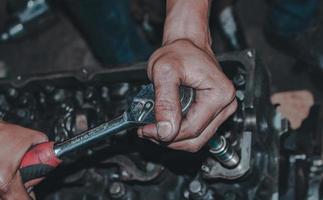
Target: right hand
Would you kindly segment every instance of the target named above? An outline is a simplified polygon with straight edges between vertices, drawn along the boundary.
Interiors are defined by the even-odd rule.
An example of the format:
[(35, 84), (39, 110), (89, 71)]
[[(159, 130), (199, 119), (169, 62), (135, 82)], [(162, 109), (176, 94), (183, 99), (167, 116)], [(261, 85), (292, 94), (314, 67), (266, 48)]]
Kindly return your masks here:
[[(217, 129), (237, 108), (237, 102), (235, 98), (235, 89), (232, 83), (222, 71), (218, 62), (210, 47), (203, 49), (198, 47), (191, 41), (187, 39), (182, 39), (164, 45), (153, 54), (149, 60), (148, 75), (150, 79), (154, 84), (155, 90), (155, 113), (157, 123), (146, 125), (138, 129), (138, 136), (149, 139), (156, 142), (165, 142), (169, 148), (193, 152), (199, 151), (215, 133)], [(181, 84), (196, 89), (196, 99), (183, 119), (181, 113), (178, 88)]]
[(26, 188), (32, 187), (35, 182), (31, 182), (24, 184), (21, 179), (19, 172), (19, 168), (21, 160), (24, 155), (29, 149), (32, 146), (44, 142), (48, 141), (47, 136), (40, 132), (25, 128), (15, 125), (6, 123), (4, 122), (0, 122), (0, 187), (0, 200), (27, 200), (31, 198), (26, 190)]

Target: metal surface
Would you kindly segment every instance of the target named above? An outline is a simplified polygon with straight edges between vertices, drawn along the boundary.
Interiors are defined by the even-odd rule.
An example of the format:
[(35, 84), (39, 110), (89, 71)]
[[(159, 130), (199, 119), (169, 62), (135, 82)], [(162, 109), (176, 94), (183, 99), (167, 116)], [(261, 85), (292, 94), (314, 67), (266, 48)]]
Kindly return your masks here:
[(48, 5), (46, 0), (29, 0), (25, 2), (25, 7), (18, 11), (13, 15), (11, 20), (8, 24), (4, 31), (0, 32), (0, 42), (6, 42), (16, 40), (28, 35), (33, 32), (35, 32), (42, 28), (49, 23), (52, 24), (55, 19), (56, 21), (56, 16), (52, 13), (49, 5)]
[(104, 164), (111, 164), (118, 165), (119, 169), (121, 172), (120, 180), (125, 181), (137, 181), (144, 182), (151, 181), (155, 179), (163, 172), (164, 168), (164, 167), (155, 163), (149, 162), (144, 165), (146, 165), (144, 170), (139, 169), (136, 165), (131, 159), (126, 156), (121, 155), (117, 155), (102, 162)]
[[(78, 159), (67, 165), (62, 166), (35, 188), (38, 199), (51, 200), (88, 200), (123, 199), (143, 200), (212, 199), (292, 199), (290, 197), (318, 198), (323, 195), (316, 191), (321, 188), (322, 182), (317, 174), (321, 173), (320, 161), (322, 148), (322, 132), (318, 125), (309, 124), (295, 134), (290, 133), (286, 122), (270, 103), (270, 85), (268, 73), (252, 49), (218, 56), (224, 72), (234, 83), (237, 93), (238, 107), (236, 113), (219, 127), (216, 134), (226, 140), (240, 157), (240, 163), (232, 168), (225, 167), (205, 148), (194, 154), (171, 150), (165, 147), (137, 137), (133, 130), (122, 131), (97, 143), (83, 152), (76, 152)], [(138, 113), (131, 118), (141, 121), (152, 118), (140, 112), (145, 106), (144, 100), (138, 97), (135, 102), (133, 98), (142, 88), (142, 84), (146, 83), (145, 63), (116, 69), (104, 69), (97, 71), (84, 70), (52, 74), (14, 77), (10, 79), (0, 80), (0, 116), (6, 121), (19, 124), (48, 133), (49, 138), (58, 142), (77, 136), (82, 130), (91, 129), (122, 114), (124, 110), (137, 108)], [(310, 121), (321, 122), (317, 115), (313, 115)], [(314, 127), (319, 127), (313, 132)]]
[[(236, 165), (237, 162), (234, 162), (234, 167), (229, 168), (225, 166), (223, 166), (218, 162), (213, 159), (209, 158), (204, 164), (202, 167), (203, 174), (204, 177), (209, 179), (212, 178), (220, 178), (232, 180), (240, 178), (246, 174), (250, 169), (252, 163), (251, 162), (251, 156), (252, 138), (252, 134), (251, 132), (247, 132), (245, 133), (244, 133), (240, 141), (240, 150), (241, 148), (240, 162)], [(203, 170), (203, 169), (207, 168), (209, 170)]]
[(124, 113), (124, 114), (108, 122), (102, 124), (95, 128), (86, 131), (74, 137), (62, 142), (55, 144), (54, 149), (54, 151), (57, 157), (63, 157), (63, 156), (72, 152), (81, 150), (95, 143), (100, 141), (109, 136), (132, 127), (135, 125), (130, 122), (132, 121), (128, 121), (126, 113)]
[(224, 136), (220, 136), (219, 138), (214, 138), (209, 141), (210, 150), (209, 150), (211, 154), (213, 154), (221, 164), (228, 168), (232, 168), (238, 165), (240, 161), (239, 155), (236, 152), (226, 140)]

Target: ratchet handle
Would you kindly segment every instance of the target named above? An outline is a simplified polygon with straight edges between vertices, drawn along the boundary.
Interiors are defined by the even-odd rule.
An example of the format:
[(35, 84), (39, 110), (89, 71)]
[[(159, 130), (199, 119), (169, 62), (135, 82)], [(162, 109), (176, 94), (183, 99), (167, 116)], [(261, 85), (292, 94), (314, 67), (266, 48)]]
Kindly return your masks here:
[(26, 153), (22, 159), (19, 170), (22, 178), (22, 181), (25, 183), (32, 180), (44, 177), (51, 171), (57, 167), (62, 161), (55, 155), (54, 150), (54, 142), (46, 142), (34, 146)]

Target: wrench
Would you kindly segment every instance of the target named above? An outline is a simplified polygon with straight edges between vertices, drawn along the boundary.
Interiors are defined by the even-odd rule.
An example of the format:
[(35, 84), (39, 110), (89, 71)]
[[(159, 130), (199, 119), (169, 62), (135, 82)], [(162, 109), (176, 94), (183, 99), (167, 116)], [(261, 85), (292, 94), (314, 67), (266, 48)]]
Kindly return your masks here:
[[(23, 182), (25, 183), (31, 180), (44, 177), (51, 171), (55, 169), (58, 165), (64, 161), (64, 157), (74, 152), (87, 148), (111, 135), (117, 134), (121, 131), (137, 127), (155, 122), (154, 103), (155, 96), (154, 95), (154, 89), (152, 84), (144, 85), (134, 98), (127, 111), (126, 111), (121, 115), (92, 129), (85, 131), (78, 135), (60, 143), (55, 143), (52, 141), (39, 144), (31, 148), (23, 157), (20, 166), (20, 171)], [(194, 100), (195, 94), (194, 90), (191, 88), (182, 86), (179, 88), (182, 113), (185, 114)]]

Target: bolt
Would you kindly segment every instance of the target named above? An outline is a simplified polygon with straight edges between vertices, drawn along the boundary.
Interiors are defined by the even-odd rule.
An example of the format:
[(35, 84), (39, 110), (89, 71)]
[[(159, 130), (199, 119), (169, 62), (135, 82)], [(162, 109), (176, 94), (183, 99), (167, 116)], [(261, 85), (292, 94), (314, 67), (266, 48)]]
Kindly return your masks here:
[(21, 118), (25, 118), (27, 116), (27, 112), (25, 110), (21, 109), (20, 108), (17, 112), (17, 115)]
[(236, 96), (238, 100), (243, 101), (245, 97), (245, 95), (243, 91), (241, 90), (237, 90), (236, 92)]
[(225, 132), (225, 136), (224, 134), (225, 138), (230, 138), (231, 137), (231, 133), (232, 132), (229, 131)]
[(1, 36), (1, 40), (4, 41), (8, 40), (9, 38), (9, 37), (8, 33), (3, 33)]
[(313, 163), (314, 166), (320, 166), (318, 167), (323, 166), (323, 160), (319, 159), (320, 160), (314, 160)]
[(238, 141), (236, 140), (235, 139), (232, 143), (233, 148), (234, 147), (238, 145)]
[(88, 70), (86, 68), (82, 68), (82, 70), (81, 70), (83, 74), (86, 74), (84, 75), (88, 74)]
[(155, 168), (155, 164), (150, 162), (148, 162), (146, 166), (146, 171), (150, 172), (154, 170)]
[(7, 92), (9, 93), (7, 94), (11, 97), (15, 97), (14, 98), (18, 96), (18, 91), (14, 88), (9, 88)]
[(243, 123), (243, 118), (241, 113), (237, 112), (236, 112), (233, 117), (233, 121), (238, 124), (239, 124)]
[(250, 51), (247, 52), (248, 57), (252, 58), (253, 57), (253, 53)]
[(315, 166), (311, 166), (310, 169), (311, 172), (315, 172), (319, 169)]
[(210, 169), (207, 165), (203, 165), (202, 164), (201, 169), (204, 173), (210, 173), (211, 170)]
[(29, 104), (28, 103), (28, 99), (27, 95), (24, 95), (20, 96), (19, 100), (19, 104), (24, 106), (25, 105)]
[(115, 173), (114, 173), (110, 175), (111, 179), (118, 179), (120, 177), (119, 174)]
[(89, 149), (88, 149), (87, 152), (86, 152), (88, 156), (94, 155), (92, 154), (94, 153), (93, 150)]
[(238, 165), (240, 161), (240, 157), (239, 156), (236, 152), (226, 140), (225, 137), (221, 136), (220, 137), (216, 137), (209, 141), (210, 150), (209, 148), (209, 150), (212, 155), (223, 165), (226, 167), (231, 168), (232, 168)]
[(183, 195), (185, 199), (189, 199), (189, 194), (190, 196), (189, 191), (185, 190), (183, 194)]
[(110, 99), (109, 92), (109, 91), (108, 87), (104, 87), (106, 86), (102, 87), (101, 95), (103, 99), (108, 100)]
[(207, 193), (207, 189), (206, 185), (202, 182), (198, 180), (193, 180), (189, 185), (189, 189), (190, 195), (188, 196), (192, 199), (200, 199)]
[(241, 74), (237, 74), (239, 75), (234, 76), (233, 81), (235, 85), (240, 86), (244, 85), (246, 81), (245, 82), (245, 77)]
[(128, 177), (129, 175), (130, 174), (126, 171), (124, 169), (121, 173), (122, 176), (124, 177)]
[(53, 96), (54, 101), (57, 102), (63, 102), (66, 98), (66, 94), (65, 90), (61, 89), (58, 89)]
[(46, 85), (44, 89), (45, 89), (45, 91), (49, 93), (54, 91), (55, 89), (56, 88), (50, 85)]
[(202, 189), (202, 185), (200, 181), (196, 180), (192, 181), (189, 185), (189, 191), (194, 194), (199, 193)]
[(111, 184), (109, 188), (109, 192), (110, 196), (114, 199), (119, 199), (125, 195), (126, 193), (126, 189), (124, 185), (120, 182), (115, 182)]
[(85, 93), (84, 97), (85, 95), (85, 99), (90, 100), (94, 95), (94, 88), (90, 87), (91, 88), (87, 88), (85, 92)]

